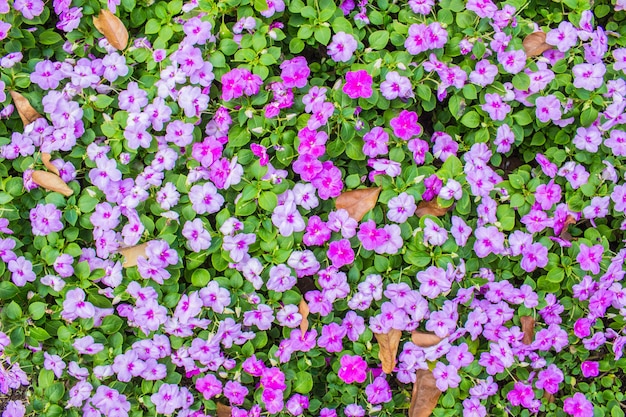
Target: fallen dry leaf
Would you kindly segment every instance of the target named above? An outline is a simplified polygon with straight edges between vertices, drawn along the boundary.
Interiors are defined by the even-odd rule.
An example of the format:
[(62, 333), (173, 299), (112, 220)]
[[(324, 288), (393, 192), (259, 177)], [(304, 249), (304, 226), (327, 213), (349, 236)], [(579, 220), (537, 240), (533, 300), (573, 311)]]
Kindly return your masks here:
[(50, 162), (51, 160), (51, 155), (48, 153), (42, 153), (41, 156), (42, 161), (45, 167), (51, 172), (57, 175), (58, 176), (59, 175), (59, 171), (56, 166), (55, 166)]
[(124, 262), (122, 265), (123, 268), (129, 268), (137, 265), (137, 261), (138, 257), (146, 257), (146, 253), (145, 250), (147, 246), (148, 242), (133, 246), (122, 248), (120, 248), (119, 251), (124, 257)]
[(393, 370), (395, 368), (397, 352), (402, 332), (396, 329), (391, 329), (388, 333), (384, 334), (374, 333), (379, 345), (379, 358), (382, 363), (382, 369), (386, 374), (390, 374)]
[(217, 403), (217, 412), (216, 410), (217, 417), (231, 417), (232, 413), (232, 410), (230, 406), (227, 406), (221, 403)]
[(521, 328), (524, 334), (522, 341), (524, 344), (529, 345), (533, 342), (534, 338), (534, 329), (535, 321), (532, 317), (528, 316), (521, 316), (520, 318)]
[(345, 192), (336, 198), (335, 205), (337, 209), (345, 209), (354, 220), (359, 221), (363, 218), (368, 211), (375, 207), (379, 195), (381, 191), (381, 187), (374, 188), (369, 188), (353, 190)]
[(46, 171), (37, 170), (32, 172), (32, 180), (38, 185), (45, 189), (52, 191), (58, 192), (63, 195), (67, 197), (73, 194), (73, 190), (57, 175)]
[(555, 397), (554, 395), (547, 392), (547, 391), (545, 392), (544, 393), (543, 398), (545, 398), (546, 399), (548, 403), (554, 403), (555, 401)]
[(14, 91), (9, 91), (19, 115), (23, 122), (24, 126), (26, 126), (38, 119), (42, 117), (32, 106), (28, 100), (24, 96), (19, 93)]
[(414, 344), (420, 347), (425, 348), (431, 347), (437, 345), (442, 339), (436, 335), (432, 333), (413, 331), (412, 334), (411, 339)]
[(120, 51), (127, 48), (129, 36), (128, 31), (120, 19), (108, 10), (102, 9), (97, 17), (93, 17), (93, 22), (96, 29), (104, 35), (107, 40), (112, 46)]
[(546, 33), (542, 31), (538, 31), (530, 34), (523, 40), (523, 47), (527, 57), (531, 57), (538, 56), (542, 54), (546, 51), (553, 48), (553, 46), (546, 43)]
[(303, 338), (308, 328), (309, 323), (308, 319), (309, 311), (309, 307), (304, 298), (302, 298), (299, 304), (299, 312), (302, 316), (302, 320), (300, 326)]
[(411, 400), (408, 417), (426, 417), (430, 416), (432, 412), (437, 405), (441, 392), (436, 386), (436, 381), (430, 370), (418, 370), (416, 376), (416, 380), (413, 387)]
[(447, 208), (443, 208), (437, 203), (436, 199), (428, 201), (421, 201), (418, 205), (414, 215), (421, 217), (426, 215), (430, 215), (440, 217), (444, 215), (450, 210), (452, 206)]

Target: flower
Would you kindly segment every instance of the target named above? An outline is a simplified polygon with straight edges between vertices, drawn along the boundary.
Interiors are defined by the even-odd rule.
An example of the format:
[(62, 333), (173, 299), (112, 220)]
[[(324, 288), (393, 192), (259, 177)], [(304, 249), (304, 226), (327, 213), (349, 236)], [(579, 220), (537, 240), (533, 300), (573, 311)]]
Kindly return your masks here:
[(356, 71), (350, 71), (346, 73), (346, 82), (343, 87), (342, 91), (352, 99), (363, 98), (367, 98), (371, 97), (373, 93), (372, 87), (372, 82), (373, 80), (370, 74), (364, 70), (360, 70)]
[(563, 411), (570, 415), (574, 417), (581, 417), (592, 416), (594, 413), (594, 407), (592, 403), (586, 399), (583, 393), (575, 393), (574, 396), (565, 399), (564, 402)]
[(355, 382), (361, 383), (364, 382), (367, 376), (367, 364), (364, 359), (359, 356), (354, 355), (343, 355), (340, 360), (340, 368), (338, 372), (338, 377), (347, 384)]
[(354, 36), (341, 31), (334, 35), (331, 42), (328, 46), (328, 54), (335, 62), (348, 62), (352, 57), (357, 48), (358, 44)]

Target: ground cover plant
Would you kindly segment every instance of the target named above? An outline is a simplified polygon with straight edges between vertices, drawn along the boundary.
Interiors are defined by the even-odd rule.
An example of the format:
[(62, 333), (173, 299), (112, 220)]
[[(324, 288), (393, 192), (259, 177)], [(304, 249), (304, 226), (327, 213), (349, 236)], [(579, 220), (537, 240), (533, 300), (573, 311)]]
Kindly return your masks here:
[(626, 78), (626, 3), (622, 1), (361, 0), (87, 1), (0, 0), (0, 351), (0, 410), (3, 416), (258, 416), (263, 415), (366, 416), (624, 416), (626, 290), (624, 286), (626, 183)]

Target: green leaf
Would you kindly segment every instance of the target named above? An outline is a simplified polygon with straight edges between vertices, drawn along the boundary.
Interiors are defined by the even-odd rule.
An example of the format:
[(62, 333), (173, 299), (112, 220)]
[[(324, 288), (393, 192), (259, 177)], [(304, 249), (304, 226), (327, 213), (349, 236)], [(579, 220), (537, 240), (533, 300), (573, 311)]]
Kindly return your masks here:
[(530, 78), (526, 73), (522, 72), (520, 72), (513, 77), (512, 82), (513, 85), (516, 89), (524, 91), (528, 89), (530, 85)]
[(296, 54), (301, 52), (304, 48), (304, 42), (300, 39), (296, 37), (292, 38), (289, 44), (289, 49), (291, 53)]
[(477, 112), (472, 110), (464, 114), (462, 118), (461, 119), (461, 123), (465, 126), (469, 128), (475, 128), (479, 126), (480, 122), (480, 116)]
[(315, 30), (314, 35), (315, 39), (321, 44), (324, 45), (328, 45), (329, 42), (331, 37), (331, 31), (329, 27), (324, 26), (320, 26)]
[(38, 379), (38, 387), (44, 389), (46, 389), (50, 387), (54, 382), (54, 374), (52, 370), (44, 369), (42, 369), (39, 374)]
[(145, 30), (144, 30), (146, 34), (154, 34), (158, 33), (161, 28), (161, 23), (157, 20), (153, 18), (153, 19), (148, 20), (147, 24), (146, 22)]
[(270, 191), (265, 191), (261, 193), (258, 202), (260, 207), (267, 211), (272, 212), (277, 205), (277, 195)]
[(14, 301), (11, 301), (9, 304), (2, 309), (8, 319), (13, 320), (17, 320), (21, 318), (22, 316), (22, 310), (20, 306)]
[(369, 36), (368, 40), (371, 48), (375, 50), (381, 50), (385, 48), (389, 40), (389, 32), (386, 30), (380, 30), (375, 32), (374, 32)]
[(46, 304), (42, 302), (35, 302), (31, 304), (30, 304), (28, 308), (29, 313), (30, 313), (33, 320), (38, 320), (44, 316), (47, 305), (48, 304)]
[(37, 38), (38, 42), (44, 45), (53, 45), (57, 43), (63, 42), (63, 38), (57, 33), (54, 30), (50, 29), (41, 33)]
[(112, 334), (118, 332), (124, 322), (119, 316), (111, 315), (104, 318), (100, 327), (101, 330), (106, 334)]
[(193, 272), (191, 280), (193, 285), (200, 288), (204, 288), (208, 283), (209, 282), (211, 277), (209, 272), (207, 270), (203, 269), (197, 269)]
[(7, 204), (13, 200), (13, 196), (5, 192), (0, 192), (0, 205), (2, 205)]
[(33, 327), (29, 329), (30, 335), (31, 337), (37, 341), (44, 341), (50, 338), (51, 337), (49, 333), (44, 329), (39, 327)]
[(100, 109), (107, 109), (111, 104), (114, 100), (114, 98), (108, 96), (103, 94), (98, 94), (96, 101), (94, 103), (95, 106)]
[(292, 390), (302, 394), (306, 394), (310, 393), (313, 387), (313, 380), (311, 374), (305, 371), (302, 371), (297, 373), (294, 379)]

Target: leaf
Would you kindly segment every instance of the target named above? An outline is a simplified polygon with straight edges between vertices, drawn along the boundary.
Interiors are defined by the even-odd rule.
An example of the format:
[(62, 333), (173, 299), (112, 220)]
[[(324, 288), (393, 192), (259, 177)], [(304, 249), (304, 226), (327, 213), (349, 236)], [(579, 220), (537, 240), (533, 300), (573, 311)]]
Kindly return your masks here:
[(379, 358), (382, 363), (382, 368), (385, 373), (390, 374), (393, 370), (395, 368), (397, 352), (402, 332), (396, 329), (391, 329), (388, 333), (384, 334), (375, 333), (375, 336), (379, 344)]
[(223, 404), (221, 403), (217, 403), (217, 412), (216, 410), (217, 417), (231, 417), (232, 413), (231, 407)]
[(127, 48), (129, 36), (128, 31), (120, 19), (108, 10), (102, 9), (97, 17), (93, 17), (93, 22), (96, 29), (104, 35), (107, 40), (112, 46), (120, 51)]
[(58, 176), (59, 175), (59, 171), (55, 165), (53, 165), (50, 161), (52, 156), (48, 153), (42, 153), (41, 156), (42, 161), (45, 167), (51, 172), (57, 175)]
[(527, 56), (527, 57), (531, 57), (538, 56), (542, 54), (546, 51), (553, 48), (553, 46), (546, 43), (546, 33), (542, 31), (538, 31), (530, 34), (523, 40), (523, 47)]
[(428, 201), (421, 201), (418, 205), (415, 213), (419, 218), (426, 215), (430, 215), (434, 216), (439, 217), (443, 216), (451, 207), (444, 208), (440, 206), (435, 199)]
[(563, 227), (561, 232), (558, 237), (564, 240), (570, 242), (572, 241), (572, 236), (569, 232), (568, 229), (569, 225), (577, 223), (576, 218), (570, 214), (568, 214), (564, 223)]
[(535, 321), (532, 317), (528, 316), (521, 316), (520, 319), (521, 327), (524, 334), (522, 341), (524, 344), (529, 345), (533, 342), (534, 338), (534, 329)]
[(308, 318), (307, 318), (309, 314), (309, 307), (306, 301), (305, 301), (303, 297), (300, 301), (299, 306), (299, 312), (302, 316), (302, 321), (301, 319), (300, 327), (302, 334), (303, 338), (308, 329), (309, 323)]
[(369, 188), (353, 190), (345, 192), (336, 198), (335, 205), (337, 209), (345, 209), (354, 220), (359, 221), (363, 218), (368, 211), (375, 207), (382, 187), (377, 187), (375, 188)]
[(123, 268), (129, 268), (137, 265), (137, 261), (138, 257), (146, 257), (146, 252), (145, 250), (147, 246), (148, 242), (134, 246), (122, 248), (120, 248), (119, 251), (125, 258), (124, 262), (122, 265)]
[(430, 416), (432, 412), (437, 405), (441, 391), (437, 388), (435, 379), (430, 370), (418, 370), (416, 376), (416, 380), (413, 387), (411, 401), (408, 414), (408, 417), (426, 417)]
[(35, 183), (44, 188), (48, 190), (58, 192), (63, 195), (67, 197), (72, 195), (73, 191), (59, 176), (47, 171), (35, 170), (32, 174), (32, 179)]
[(420, 347), (425, 348), (431, 347), (437, 345), (442, 339), (436, 335), (432, 333), (413, 331), (412, 334), (411, 339), (414, 344)]
[(14, 91), (9, 91), (19, 115), (23, 122), (24, 126), (26, 126), (38, 119), (42, 117), (31, 105), (29, 101), (22, 95)]

